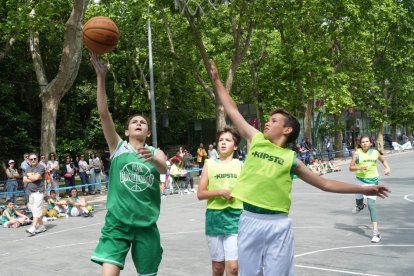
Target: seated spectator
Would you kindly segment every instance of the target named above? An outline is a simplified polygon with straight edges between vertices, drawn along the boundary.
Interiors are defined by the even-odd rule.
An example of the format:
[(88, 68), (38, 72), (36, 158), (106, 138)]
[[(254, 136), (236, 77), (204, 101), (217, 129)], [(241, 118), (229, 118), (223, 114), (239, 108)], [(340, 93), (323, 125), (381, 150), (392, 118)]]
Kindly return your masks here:
[(311, 160), (311, 163), (307, 165), (308, 168), (314, 173), (320, 175), (319, 167), (318, 163), (316, 159)]
[(193, 157), (190, 152), (185, 149), (184, 150), (184, 154), (183, 158), (184, 164), (184, 169), (189, 170), (187, 169), (192, 169), (193, 167)]
[(341, 171), (341, 169), (337, 166), (334, 164), (334, 160), (332, 157), (332, 160), (331, 158), (327, 164), (327, 168), (328, 172), (334, 172)]
[(16, 228), (22, 225), (26, 225), (31, 224), (31, 220), (25, 215), (18, 211), (14, 209), (14, 204), (12, 200), (8, 200), (10, 201), (7, 201), (7, 208), (3, 211), (2, 218), (2, 222), (3, 228), (12, 228), (10, 227)]
[(193, 177), (186, 171), (188, 170), (183, 169), (182, 165), (183, 163), (181, 160), (177, 159), (171, 159), (173, 160), (170, 172), (170, 175), (174, 177), (184, 177), (185, 179), (185, 186), (184, 193), (189, 193), (188, 187), (190, 184), (191, 189), (191, 192), (195, 192), (194, 186), (194, 182)]
[(93, 217), (93, 213), (89, 211), (87, 207), (88, 205), (86, 201), (83, 197), (78, 197), (76, 188), (72, 188), (70, 191), (70, 195), (67, 200), (68, 204), (69, 214), (71, 216), (77, 217), (75, 216)]
[(327, 173), (326, 162), (323, 162), (322, 159), (317, 159), (318, 167), (318, 168), (320, 175), (326, 174)]
[(65, 214), (68, 212), (68, 208), (67, 203), (65, 200), (60, 200), (60, 199), (57, 195), (55, 190), (51, 190), (50, 192), (50, 196), (48, 199), (48, 208), (51, 209), (55, 209), (58, 215), (59, 214)]

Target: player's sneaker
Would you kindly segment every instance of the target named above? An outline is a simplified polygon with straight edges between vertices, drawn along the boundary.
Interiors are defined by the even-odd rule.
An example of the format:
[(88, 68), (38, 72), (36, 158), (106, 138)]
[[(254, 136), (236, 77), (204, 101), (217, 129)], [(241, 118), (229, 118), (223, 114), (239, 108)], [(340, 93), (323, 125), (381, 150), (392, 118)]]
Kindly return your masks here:
[(381, 238), (380, 233), (378, 232), (376, 233), (374, 233), (372, 238), (371, 241), (372, 243), (376, 243), (380, 242)]
[(196, 192), (194, 188), (190, 190), (192, 191), (190, 192), (195, 193)]
[(40, 225), (35, 231), (36, 234), (39, 233), (45, 232), (47, 230), (45, 226), (44, 225)]
[(355, 214), (356, 214), (363, 210), (366, 206), (366, 204), (361, 205), (363, 206), (356, 206), (352, 209), (352, 213)]
[(36, 234), (35, 230), (36, 232), (36, 230), (33, 226), (31, 227), (27, 229), (26, 228), (26, 232), (32, 235)]

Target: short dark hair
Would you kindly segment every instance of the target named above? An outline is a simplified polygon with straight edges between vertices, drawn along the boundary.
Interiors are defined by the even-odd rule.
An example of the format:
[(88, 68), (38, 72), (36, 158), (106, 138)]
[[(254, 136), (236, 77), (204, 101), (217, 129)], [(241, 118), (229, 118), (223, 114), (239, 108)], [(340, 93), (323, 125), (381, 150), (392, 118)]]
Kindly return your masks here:
[(289, 112), (282, 108), (276, 108), (271, 112), (270, 116), (272, 116), (275, 114), (280, 114), (284, 116), (285, 127), (290, 127), (292, 128), (292, 132), (288, 135), (287, 139), (286, 144), (296, 141), (299, 135), (300, 131), (300, 124), (298, 119)]
[(10, 199), (6, 201), (6, 205), (10, 204), (8, 203), (13, 203), (14, 204), (13, 200), (11, 199)]
[(239, 133), (236, 128), (232, 126), (226, 125), (220, 130), (216, 133), (216, 137), (217, 143), (218, 143), (220, 136), (224, 133), (228, 133), (232, 134), (233, 138), (234, 141), (236, 146), (238, 146), (240, 142), (241, 138), (240, 134)]
[(56, 191), (54, 190), (50, 190), (50, 194), (55, 193), (56, 195)]
[(138, 116), (143, 117), (146, 121), (148, 126), (148, 130), (151, 131), (151, 122), (147, 116), (142, 114), (137, 114), (139, 113), (135, 114), (134, 114), (128, 117), (124, 126), (124, 130), (128, 130), (128, 127), (130, 122), (134, 117)]

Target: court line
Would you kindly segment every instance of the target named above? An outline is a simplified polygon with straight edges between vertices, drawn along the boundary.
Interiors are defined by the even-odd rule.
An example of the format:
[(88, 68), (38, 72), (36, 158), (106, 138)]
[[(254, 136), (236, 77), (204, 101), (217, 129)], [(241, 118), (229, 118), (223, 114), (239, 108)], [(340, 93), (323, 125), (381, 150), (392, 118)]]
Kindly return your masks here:
[(414, 202), (414, 200), (409, 199), (408, 197), (412, 196), (414, 194), (407, 194), (409, 195), (405, 195), (404, 198), (406, 200), (412, 202)]
[[(104, 222), (100, 222), (100, 223), (89, 224), (87, 225), (71, 228), (70, 229), (66, 229), (59, 231), (48, 233), (44, 233), (38, 234), (32, 237), (29, 238), (32, 239), (40, 237), (44, 237), (52, 235), (61, 233), (84, 228), (97, 225), (104, 224)], [(27, 241), (28, 237), (24, 237), (26, 238), (15, 240), (14, 240), (11, 242)]]
[(330, 248), (313, 251), (295, 255), (295, 258), (318, 253), (323, 252), (338, 250), (345, 249), (361, 248), (372, 247), (414, 247), (414, 244), (410, 244), (406, 245), (368, 245), (352, 246), (342, 247)]
[(295, 265), (295, 267), (307, 268), (311, 269), (327, 271), (334, 272), (338, 272), (346, 274), (358, 275), (371, 276), (379, 276), (381, 275), (372, 274), (360, 273), (348, 271), (341, 270), (331, 269), (316, 267), (300, 265)]

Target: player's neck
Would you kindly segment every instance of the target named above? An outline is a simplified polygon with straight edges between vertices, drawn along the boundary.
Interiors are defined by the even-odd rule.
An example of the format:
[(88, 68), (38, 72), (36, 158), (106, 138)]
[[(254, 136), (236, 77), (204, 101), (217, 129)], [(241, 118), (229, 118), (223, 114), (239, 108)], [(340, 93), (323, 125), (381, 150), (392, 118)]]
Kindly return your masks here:
[(222, 163), (226, 163), (232, 161), (233, 159), (233, 153), (235, 152), (232, 152), (228, 153), (221, 153), (219, 154), (219, 158)]
[(131, 139), (129, 142), (130, 145), (136, 150), (145, 146), (145, 140), (143, 141), (135, 139)]

